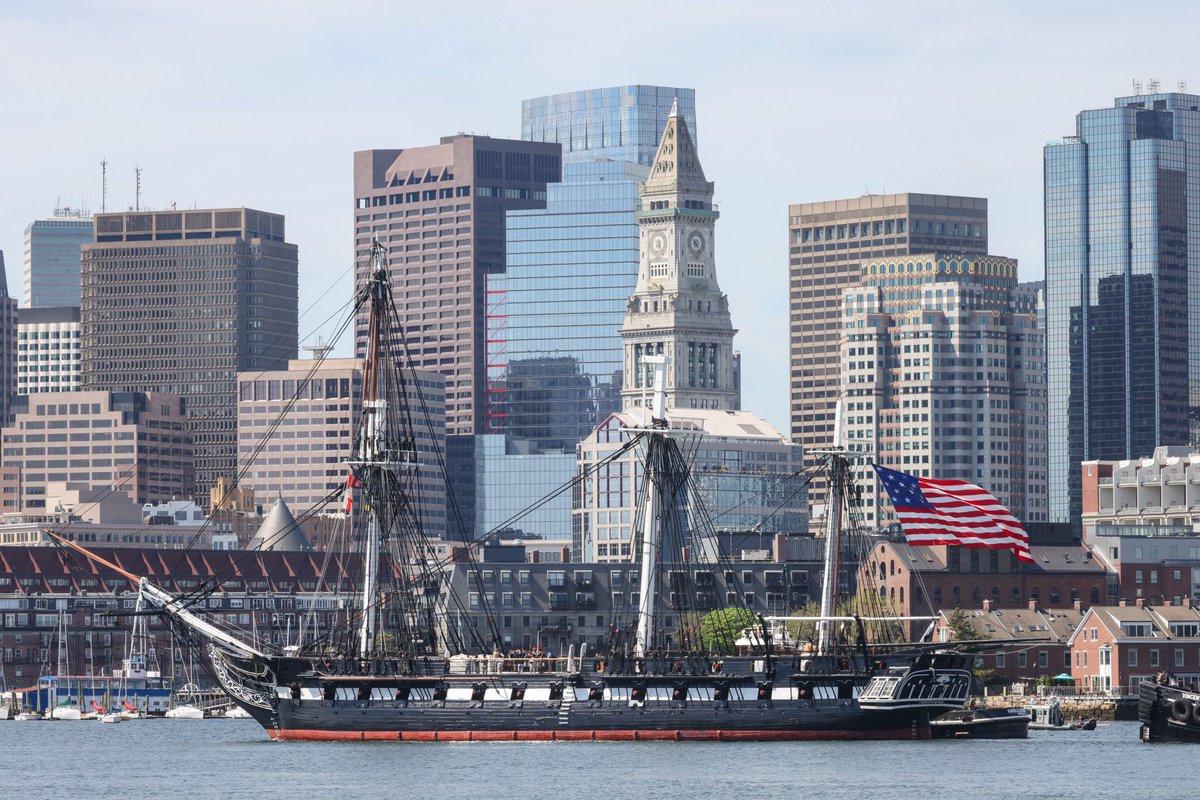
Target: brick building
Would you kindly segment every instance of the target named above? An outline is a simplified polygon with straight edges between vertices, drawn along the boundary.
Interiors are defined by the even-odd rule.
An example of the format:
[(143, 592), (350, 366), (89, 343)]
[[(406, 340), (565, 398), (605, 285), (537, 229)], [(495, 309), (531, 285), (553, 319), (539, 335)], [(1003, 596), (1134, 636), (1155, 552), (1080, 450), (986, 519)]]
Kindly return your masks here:
[(1161, 672), (1169, 673), (1178, 681), (1189, 684), (1200, 681), (1200, 612), (1187, 600), (1180, 605), (1146, 605), (1140, 602), (1115, 606), (1100, 606), (1089, 609), (1069, 641), (1073, 663), (1070, 671), (1078, 687), (1092, 691), (1137, 694), (1139, 683)]

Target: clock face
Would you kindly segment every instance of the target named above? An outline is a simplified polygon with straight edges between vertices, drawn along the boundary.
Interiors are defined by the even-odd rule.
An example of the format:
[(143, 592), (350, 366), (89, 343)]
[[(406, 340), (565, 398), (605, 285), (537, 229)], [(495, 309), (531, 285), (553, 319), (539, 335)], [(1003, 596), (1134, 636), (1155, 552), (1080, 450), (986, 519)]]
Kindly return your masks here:
[(666, 238), (664, 234), (660, 232), (657, 232), (652, 235), (650, 239), (650, 245), (651, 251), (657, 254), (661, 254), (665, 251), (666, 245)]
[(688, 238), (688, 245), (690, 252), (694, 255), (698, 256), (704, 251), (705, 245), (705, 240), (703, 235), (697, 231), (693, 231)]

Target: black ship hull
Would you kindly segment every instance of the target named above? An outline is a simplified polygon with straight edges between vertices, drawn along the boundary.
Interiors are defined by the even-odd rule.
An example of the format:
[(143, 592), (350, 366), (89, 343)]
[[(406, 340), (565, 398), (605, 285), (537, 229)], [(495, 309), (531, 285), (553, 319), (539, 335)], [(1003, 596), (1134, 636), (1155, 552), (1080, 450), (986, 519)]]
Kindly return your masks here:
[(1144, 742), (1200, 743), (1200, 692), (1148, 682), (1142, 682), (1139, 692), (1138, 716), (1141, 723), (1140, 736)]
[[(962, 706), (970, 685), (970, 672), (932, 665), (868, 682), (856, 675), (792, 676), (773, 681), (762, 673), (685, 675), (608, 675), (600, 673), (507, 673), (398, 675), (317, 673), (305, 661), (280, 659), (266, 664), (241, 661), (212, 649), (215, 670), (229, 694), (261, 723), (271, 738), (286, 740), (502, 741), (612, 740), (627, 741), (668, 741), (903, 740), (932, 738), (930, 718)], [(270, 680), (249, 688), (236, 677), (251, 674)]]
[(1023, 709), (973, 709), (952, 711), (931, 721), (932, 737), (936, 739), (959, 738), (992, 739), (1027, 739), (1030, 725), (1030, 715)]

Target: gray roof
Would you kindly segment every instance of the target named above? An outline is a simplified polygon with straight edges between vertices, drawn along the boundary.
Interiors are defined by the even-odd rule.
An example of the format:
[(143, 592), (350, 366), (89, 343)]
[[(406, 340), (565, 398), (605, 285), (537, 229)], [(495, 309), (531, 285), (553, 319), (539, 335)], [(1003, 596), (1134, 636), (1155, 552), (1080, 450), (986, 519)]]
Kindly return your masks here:
[(257, 532), (248, 545), (247, 549), (259, 551), (309, 551), (311, 547), (290, 510), (282, 498), (278, 498)]

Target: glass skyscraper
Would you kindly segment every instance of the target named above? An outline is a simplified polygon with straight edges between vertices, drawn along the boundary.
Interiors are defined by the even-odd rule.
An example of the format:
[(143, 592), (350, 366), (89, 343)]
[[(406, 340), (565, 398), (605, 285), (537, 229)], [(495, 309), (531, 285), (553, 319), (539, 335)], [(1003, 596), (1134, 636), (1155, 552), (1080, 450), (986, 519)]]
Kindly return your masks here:
[(531, 442), (533, 452), (570, 452), (604, 417), (620, 408), (622, 348), (618, 331), (636, 281), (639, 257), (638, 230), (635, 218), (641, 184), (646, 178), (673, 103), (678, 98), (680, 113), (695, 132), (694, 90), (647, 86), (628, 86), (568, 93), (526, 100), (522, 106), (522, 138), (559, 143), (563, 146), (563, 183), (548, 185), (546, 209), (508, 212), (507, 263), (504, 275), (489, 281), (489, 431)]
[(92, 217), (61, 209), (53, 218), (34, 220), (24, 231), (23, 303), (25, 307), (37, 307), (80, 306), (80, 283), (81, 247), (93, 241), (93, 222)]
[(693, 89), (633, 85), (565, 93), (522, 102), (522, 140), (562, 144), (563, 181), (547, 186), (546, 208), (507, 212), (505, 271), (489, 276), (487, 288), (487, 436), (478, 436), (454, 463), (473, 463), (453, 481), (460, 505), (474, 510), (466, 525), (477, 537), (499, 526), (556, 539), (570, 536), (572, 493), (566, 492), (540, 506), (535, 514), (505, 525), (516, 512), (535, 504), (569, 482), (574, 474), (576, 445), (620, 405), (622, 346), (618, 332), (635, 285), (639, 260), (638, 227), (634, 218), (641, 186), (647, 175), (675, 99), (692, 132), (696, 131)]
[(1124, 459), (1150, 455), (1157, 445), (1198, 445), (1200, 425), (1200, 270), (1188, 270), (1188, 263), (1200, 263), (1200, 97), (1175, 92), (1116, 98), (1113, 108), (1085, 110), (1078, 115), (1076, 134), (1046, 146), (1044, 151), (1050, 521), (1079, 525), (1082, 506), (1080, 463), (1086, 459)]

